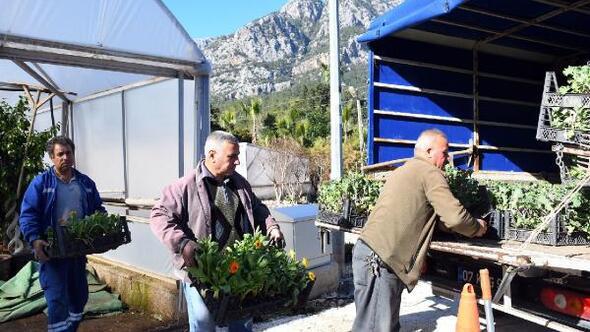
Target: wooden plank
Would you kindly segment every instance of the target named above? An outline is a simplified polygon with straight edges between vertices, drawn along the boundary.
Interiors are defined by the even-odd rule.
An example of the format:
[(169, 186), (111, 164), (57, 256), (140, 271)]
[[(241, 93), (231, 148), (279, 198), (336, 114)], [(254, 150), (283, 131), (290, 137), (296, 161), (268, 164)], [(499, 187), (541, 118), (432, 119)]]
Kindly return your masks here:
[(556, 247), (531, 244), (526, 250), (519, 250), (523, 242), (509, 241), (504, 241), (498, 242), (486, 240), (469, 240), (466, 242), (446, 242), (432, 241), (430, 249), (432, 250), (449, 253), (467, 256), (477, 259), (485, 259), (504, 264), (515, 266), (525, 266), (529, 264), (535, 267), (574, 271), (585, 271), (590, 272), (590, 247), (586, 246), (572, 246)]
[(359, 235), (363, 229), (359, 228), (347, 228), (336, 225), (321, 222), (317, 220), (315, 222), (316, 227), (323, 228), (328, 230), (345, 232)]

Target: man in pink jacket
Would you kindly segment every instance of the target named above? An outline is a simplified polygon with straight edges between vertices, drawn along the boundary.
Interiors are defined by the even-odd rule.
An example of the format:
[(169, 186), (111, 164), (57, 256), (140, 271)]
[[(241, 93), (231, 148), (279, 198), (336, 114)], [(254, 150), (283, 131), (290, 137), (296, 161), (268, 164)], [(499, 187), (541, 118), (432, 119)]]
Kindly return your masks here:
[[(188, 308), (190, 331), (215, 331), (215, 324), (211, 315), (197, 290), (190, 286), (190, 282), (182, 268), (192, 266), (197, 245), (195, 241), (210, 236), (219, 243), (222, 248), (241, 238), (246, 233), (253, 233), (256, 228), (260, 228), (272, 241), (278, 242), (284, 239), (279, 227), (267, 208), (254, 194), (249, 183), (234, 170), (239, 163), (239, 146), (236, 137), (227, 132), (215, 131), (208, 136), (205, 145), (205, 159), (200, 162), (194, 171), (164, 188), (160, 199), (153, 207), (150, 218), (150, 225), (153, 232), (173, 254), (173, 262), (179, 276), (184, 282), (183, 286)], [(229, 331), (251, 331), (252, 319), (243, 321), (230, 322)]]

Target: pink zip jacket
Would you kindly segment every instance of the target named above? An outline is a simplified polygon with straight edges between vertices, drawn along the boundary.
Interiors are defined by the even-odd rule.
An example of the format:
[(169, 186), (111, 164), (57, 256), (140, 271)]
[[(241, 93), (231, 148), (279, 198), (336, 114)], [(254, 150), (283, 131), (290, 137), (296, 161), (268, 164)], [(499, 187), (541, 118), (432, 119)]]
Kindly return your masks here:
[[(188, 240), (203, 239), (211, 234), (212, 221), (211, 204), (208, 197), (204, 174), (201, 170), (205, 167), (203, 161), (190, 174), (177, 180), (163, 189), (160, 199), (152, 209), (150, 217), (150, 227), (156, 236), (173, 254), (173, 265), (181, 272), (179, 276), (186, 280), (186, 274), (180, 271), (184, 263), (181, 252), (183, 246)], [(279, 227), (267, 207), (256, 197), (246, 179), (236, 172), (229, 178), (233, 183), (250, 225), (249, 230), (251, 232), (258, 227), (266, 235), (272, 228)]]

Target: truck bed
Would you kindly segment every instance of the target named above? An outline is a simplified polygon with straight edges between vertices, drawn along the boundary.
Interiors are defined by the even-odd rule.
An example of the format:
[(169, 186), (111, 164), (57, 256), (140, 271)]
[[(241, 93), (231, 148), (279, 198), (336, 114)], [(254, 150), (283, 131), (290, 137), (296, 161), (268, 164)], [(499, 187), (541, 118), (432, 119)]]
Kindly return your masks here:
[[(468, 239), (464, 240), (442, 241), (433, 241), (429, 250), (467, 256), (476, 259), (481, 259), (518, 267), (523, 266), (535, 267), (551, 269), (560, 271), (567, 270), (567, 271), (590, 272), (590, 246), (550, 246), (546, 245), (530, 244), (525, 248), (521, 249), (522, 242), (508, 240), (498, 241), (483, 239)], [(348, 228), (316, 221), (316, 226), (323, 229), (347, 232), (355, 234), (360, 234), (361, 228)]]
[(445, 241), (434, 241), (431, 243), (430, 250), (443, 252), (467, 256), (477, 259), (483, 259), (514, 266), (527, 266), (545, 268), (557, 270), (582, 271), (590, 272), (590, 246), (553, 246), (530, 244), (525, 248), (521, 250), (522, 242), (512, 241), (495, 241), (483, 239), (471, 239), (467, 240)]

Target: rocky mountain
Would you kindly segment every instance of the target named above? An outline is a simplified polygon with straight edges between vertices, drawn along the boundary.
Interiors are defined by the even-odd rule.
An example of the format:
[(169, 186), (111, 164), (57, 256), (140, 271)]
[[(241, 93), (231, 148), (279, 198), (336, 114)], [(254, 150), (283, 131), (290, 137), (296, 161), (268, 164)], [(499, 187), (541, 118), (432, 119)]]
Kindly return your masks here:
[[(280, 91), (291, 86), (305, 77), (319, 77), (318, 70), (322, 63), (328, 64), (329, 41), (328, 36), (328, 0), (291, 0), (278, 11), (251, 22), (238, 30), (233, 34), (214, 38), (195, 40), (212, 64), (213, 68), (210, 84), (212, 96), (223, 99), (231, 99)], [(366, 29), (372, 19), (393, 7), (403, 0), (340, 0), (339, 5), (341, 64), (345, 72), (356, 65), (366, 63), (367, 51), (355, 41), (356, 37)]]

